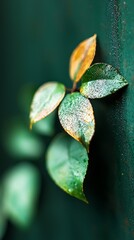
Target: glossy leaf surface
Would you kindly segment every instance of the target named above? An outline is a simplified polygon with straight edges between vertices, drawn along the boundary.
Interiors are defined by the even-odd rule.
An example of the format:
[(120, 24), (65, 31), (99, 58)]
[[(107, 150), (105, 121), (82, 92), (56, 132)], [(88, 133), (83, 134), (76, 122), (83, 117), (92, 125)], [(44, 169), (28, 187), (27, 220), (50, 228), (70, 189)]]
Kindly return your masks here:
[(86, 148), (88, 151), (89, 145), (89, 143), (94, 133), (95, 125), (95, 123), (93, 111), (90, 101), (79, 93), (75, 92), (76, 93), (68, 94), (62, 102), (59, 108), (59, 119), (61, 124), (66, 132), (76, 139), (76, 140), (81, 142)]
[(78, 82), (81, 78), (82, 76), (85, 72), (90, 66), (94, 58), (96, 50), (96, 35), (95, 35), (87, 39), (79, 44), (75, 49), (72, 54), (70, 60), (70, 76), (73, 81)]
[(48, 82), (50, 83), (46, 83), (39, 88), (35, 94), (33, 99), (31, 107), (30, 117), (31, 127), (32, 125), (32, 124), (44, 118), (48, 115), (55, 110), (55, 109), (59, 104), (62, 100), (65, 94), (65, 88), (63, 84), (55, 82)]
[(80, 90), (81, 94), (84, 95), (84, 96), (92, 99), (97, 98), (101, 98), (114, 93), (115, 92), (128, 84), (124, 77), (119, 74), (117, 70), (110, 65), (102, 63), (97, 63), (99, 64), (95, 64), (88, 69), (85, 73), (82, 78), (82, 84)]
[(4, 188), (3, 197), (3, 204), (4, 212), (8, 218), (16, 224), (21, 226), (23, 227), (27, 227), (31, 222), (33, 218), (35, 211), (37, 200), (39, 194), (40, 182), (39, 174), (35, 167), (27, 163), (23, 163), (15, 167), (7, 173), (3, 180), (3, 190)]
[(87, 153), (85, 149), (80, 143), (76, 141), (72, 138), (65, 134), (59, 134), (55, 139), (50, 146), (48, 150), (47, 157), (47, 168), (50, 175), (57, 185), (69, 194), (77, 198), (86, 202), (87, 202), (86, 198), (83, 192), (83, 182), (86, 174), (88, 163), (88, 157)]

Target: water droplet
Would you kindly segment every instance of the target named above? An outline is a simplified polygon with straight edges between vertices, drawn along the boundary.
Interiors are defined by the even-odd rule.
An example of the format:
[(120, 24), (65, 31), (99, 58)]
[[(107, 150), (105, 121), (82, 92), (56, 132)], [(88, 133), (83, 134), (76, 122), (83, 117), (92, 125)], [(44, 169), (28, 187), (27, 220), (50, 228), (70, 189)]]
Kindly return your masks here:
[(74, 174), (76, 177), (79, 176), (79, 171), (76, 171)]
[(68, 190), (70, 194), (72, 191), (72, 189), (70, 188)]

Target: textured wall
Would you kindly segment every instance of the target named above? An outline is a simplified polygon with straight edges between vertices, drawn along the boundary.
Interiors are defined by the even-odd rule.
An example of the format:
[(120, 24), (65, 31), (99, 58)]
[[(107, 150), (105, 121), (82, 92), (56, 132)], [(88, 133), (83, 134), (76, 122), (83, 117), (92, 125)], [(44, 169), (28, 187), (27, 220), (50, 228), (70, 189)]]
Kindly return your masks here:
[[(128, 240), (134, 239), (134, 140), (134, 113), (133, 109), (134, 101), (134, 78), (133, 74), (134, 58), (134, 27), (133, 0), (106, 0), (102, 1), (86, 0), (22, 0), (1, 0), (2, 41), (2, 104), (3, 127), (6, 119), (10, 122), (10, 118), (16, 114), (20, 115), (18, 104), (18, 98), (20, 90), (26, 84), (30, 83), (37, 86), (46, 81), (59, 81), (65, 83), (70, 88), (68, 72), (68, 63), (71, 52), (78, 42), (96, 33), (98, 36), (98, 43), (96, 61), (101, 61), (109, 63), (120, 70), (129, 83), (128, 88), (123, 90), (111, 97), (101, 100), (92, 101), (95, 110), (96, 122), (96, 133), (92, 142), (90, 152), (91, 155), (88, 174), (85, 186), (90, 204), (86, 205), (79, 201), (68, 196), (55, 186), (46, 174), (45, 177), (45, 190), (38, 214), (31, 228), (24, 232), (12, 226), (9, 226), (5, 239), (22, 240), (22, 239), (29, 240), (45, 239), (56, 240), (72, 240), (76, 239), (107, 240), (119, 239)], [(3, 149), (3, 158), (1, 168), (1, 173), (13, 164), (9, 159), (5, 160), (7, 156)]]

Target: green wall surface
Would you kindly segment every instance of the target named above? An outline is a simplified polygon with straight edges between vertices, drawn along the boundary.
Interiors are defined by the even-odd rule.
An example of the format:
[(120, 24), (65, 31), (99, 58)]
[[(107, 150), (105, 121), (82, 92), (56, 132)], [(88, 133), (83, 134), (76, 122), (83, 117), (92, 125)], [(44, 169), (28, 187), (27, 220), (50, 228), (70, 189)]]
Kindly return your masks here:
[[(3, 130), (6, 130), (6, 126), (10, 123), (12, 117), (16, 115), (21, 117), (19, 106), (19, 100), (20, 93), (26, 84), (30, 84), (37, 87), (43, 83), (49, 81), (58, 81), (64, 83), (70, 88), (72, 82), (69, 80), (68, 67), (69, 58), (72, 51), (79, 42), (97, 33), (97, 51), (95, 62), (105, 62), (111, 64), (119, 70), (129, 83), (128, 87), (113, 95), (105, 99), (92, 101), (95, 113), (96, 121), (96, 132), (90, 147), (90, 159), (88, 172), (85, 184), (85, 190), (89, 201), (89, 205), (87, 205), (61, 191), (51, 180), (47, 174), (45, 168), (41, 170), (44, 177), (44, 182), (40, 204), (35, 220), (29, 229), (23, 231), (10, 223), (7, 231), (4, 240), (75, 240), (84, 240), (88, 239), (93, 240), (129, 240), (134, 239), (134, 109), (134, 38), (134, 4), (133, 0), (65, 0), (1, 0), (0, 5), (2, 29), (1, 39), (2, 53), (2, 87), (1, 102), (2, 110), (1, 117), (2, 115), (1, 125)], [(10, 159), (6, 151), (3, 146), (3, 139), (1, 139), (2, 151), (0, 172), (2, 176), (7, 169), (14, 165), (14, 161)]]

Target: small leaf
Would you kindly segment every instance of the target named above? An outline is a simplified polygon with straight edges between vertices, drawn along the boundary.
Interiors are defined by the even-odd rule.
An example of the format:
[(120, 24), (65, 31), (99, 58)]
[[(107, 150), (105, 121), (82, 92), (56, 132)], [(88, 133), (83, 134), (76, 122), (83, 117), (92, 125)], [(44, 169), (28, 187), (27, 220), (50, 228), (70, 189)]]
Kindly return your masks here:
[(27, 163), (22, 163), (15, 167), (6, 174), (3, 180), (3, 210), (6, 216), (12, 221), (16, 224), (23, 227), (28, 227), (31, 222), (35, 213), (36, 205), (39, 193), (40, 185), (40, 179), (39, 174), (36, 168), (33, 166)]
[(78, 141), (80, 141), (86, 148), (88, 152), (89, 143), (94, 133), (95, 125), (95, 123), (93, 111), (91, 104), (87, 98), (83, 97), (80, 93), (76, 92), (74, 93), (68, 94), (62, 102), (59, 108), (59, 119), (62, 126), (68, 134), (69, 134), (73, 137)]
[(81, 78), (82, 76), (89, 67), (91, 64), (94, 58), (96, 50), (96, 34), (94, 35), (88, 39), (82, 42), (76, 47), (71, 56), (70, 61), (70, 76), (73, 81), (78, 82)]
[(44, 118), (56, 109), (57, 106), (59, 105), (63, 98), (65, 94), (65, 88), (63, 84), (55, 82), (48, 82), (50, 83), (46, 83), (39, 88), (35, 94), (32, 102), (30, 116), (31, 128), (32, 126), (32, 124)]
[(128, 84), (124, 77), (119, 74), (117, 70), (110, 65), (102, 63), (98, 63), (91, 66), (85, 73), (82, 78), (82, 84), (80, 88), (80, 91), (83, 96), (93, 99), (96, 98), (101, 98), (114, 93), (115, 92)]
[(87, 200), (83, 192), (83, 184), (87, 169), (88, 163), (88, 156), (86, 151), (84, 147), (79, 143), (67, 135), (63, 134), (59, 134), (55, 139), (50, 146), (47, 153), (47, 168), (49, 173), (52, 178), (60, 188), (67, 192), (69, 194), (85, 202), (87, 202)]

